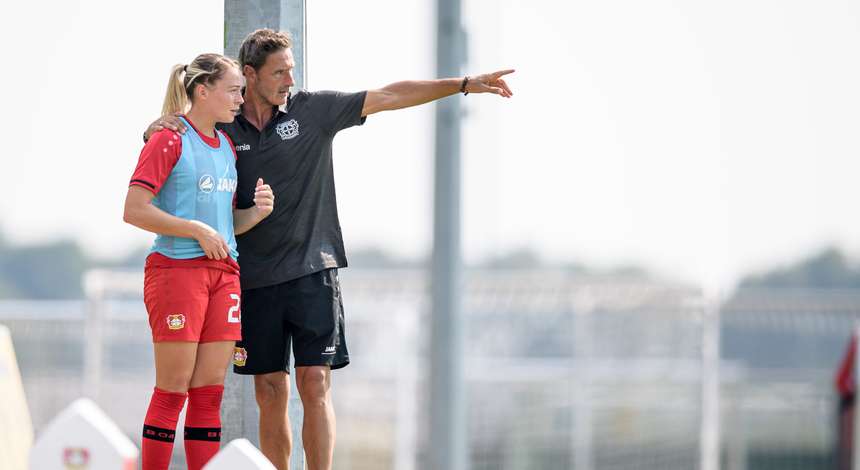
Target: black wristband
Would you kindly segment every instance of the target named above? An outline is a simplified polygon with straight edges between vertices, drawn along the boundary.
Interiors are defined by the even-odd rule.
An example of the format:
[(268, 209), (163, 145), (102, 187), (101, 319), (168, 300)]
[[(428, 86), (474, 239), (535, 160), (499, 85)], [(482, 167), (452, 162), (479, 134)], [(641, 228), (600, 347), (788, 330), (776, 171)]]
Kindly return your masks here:
[(460, 92), (464, 94), (464, 96), (469, 94), (469, 93), (466, 89), (467, 84), (469, 80), (469, 76), (464, 76), (462, 83), (461, 82)]

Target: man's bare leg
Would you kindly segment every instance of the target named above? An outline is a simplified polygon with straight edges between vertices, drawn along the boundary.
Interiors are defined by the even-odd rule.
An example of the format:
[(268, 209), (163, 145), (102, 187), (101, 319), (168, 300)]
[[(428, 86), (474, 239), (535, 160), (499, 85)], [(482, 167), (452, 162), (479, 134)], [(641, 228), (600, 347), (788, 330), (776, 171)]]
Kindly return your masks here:
[(291, 450), (291, 434), (288, 418), (289, 378), (286, 372), (268, 373), (254, 376), (256, 399), (260, 412), (259, 434), (261, 451), (272, 463), (279, 470), (288, 470)]
[(335, 440), (335, 415), (330, 393), (331, 383), (331, 369), (327, 366), (296, 367), (297, 387), (303, 404), (304, 416), (302, 435), (305, 454), (309, 470), (331, 470)]

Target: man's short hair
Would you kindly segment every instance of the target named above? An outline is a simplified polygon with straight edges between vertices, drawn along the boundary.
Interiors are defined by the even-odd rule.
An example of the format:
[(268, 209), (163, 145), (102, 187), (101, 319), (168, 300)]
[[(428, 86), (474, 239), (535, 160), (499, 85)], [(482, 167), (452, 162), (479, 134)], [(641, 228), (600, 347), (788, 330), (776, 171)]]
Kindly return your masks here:
[(288, 32), (275, 31), (271, 29), (258, 29), (247, 36), (242, 43), (239, 52), (239, 63), (241, 68), (248, 65), (258, 70), (264, 65), (268, 56), (273, 53), (292, 47), (292, 38)]

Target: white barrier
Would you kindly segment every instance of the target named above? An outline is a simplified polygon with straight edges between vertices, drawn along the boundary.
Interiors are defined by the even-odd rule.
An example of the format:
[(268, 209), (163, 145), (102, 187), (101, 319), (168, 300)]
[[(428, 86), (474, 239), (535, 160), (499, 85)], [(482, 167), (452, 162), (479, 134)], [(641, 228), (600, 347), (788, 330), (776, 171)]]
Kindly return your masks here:
[(27, 468), (28, 453), (33, 442), (33, 433), (32, 426), (10, 333), (7, 327), (0, 325), (0, 398), (0, 453), (0, 462), (3, 462), (3, 469), (14, 470), (23, 470)]
[(75, 401), (52, 420), (38, 438), (30, 454), (30, 469), (35, 470), (136, 470), (139, 452), (135, 446), (95, 403), (88, 399), (83, 398)]
[(234, 470), (238, 469), (247, 470), (277, 470), (274, 466), (251, 442), (243, 438), (239, 438), (232, 441), (210, 460), (203, 468), (203, 470)]

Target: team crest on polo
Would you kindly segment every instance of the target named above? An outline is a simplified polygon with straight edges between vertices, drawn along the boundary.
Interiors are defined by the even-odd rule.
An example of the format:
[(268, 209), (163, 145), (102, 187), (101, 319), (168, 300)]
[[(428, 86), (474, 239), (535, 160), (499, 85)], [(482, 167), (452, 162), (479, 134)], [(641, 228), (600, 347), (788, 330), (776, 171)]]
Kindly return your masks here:
[(172, 315), (168, 315), (167, 320), (168, 328), (171, 330), (178, 330), (184, 328), (186, 321), (184, 314), (174, 314)]
[(247, 356), (247, 351), (243, 348), (239, 347), (235, 347), (233, 357), (233, 364), (237, 366), (242, 367), (246, 365)]
[(288, 121), (284, 122), (277, 125), (275, 130), (282, 139), (283, 140), (288, 140), (298, 136), (299, 132), (299, 125), (295, 119), (291, 119)]

